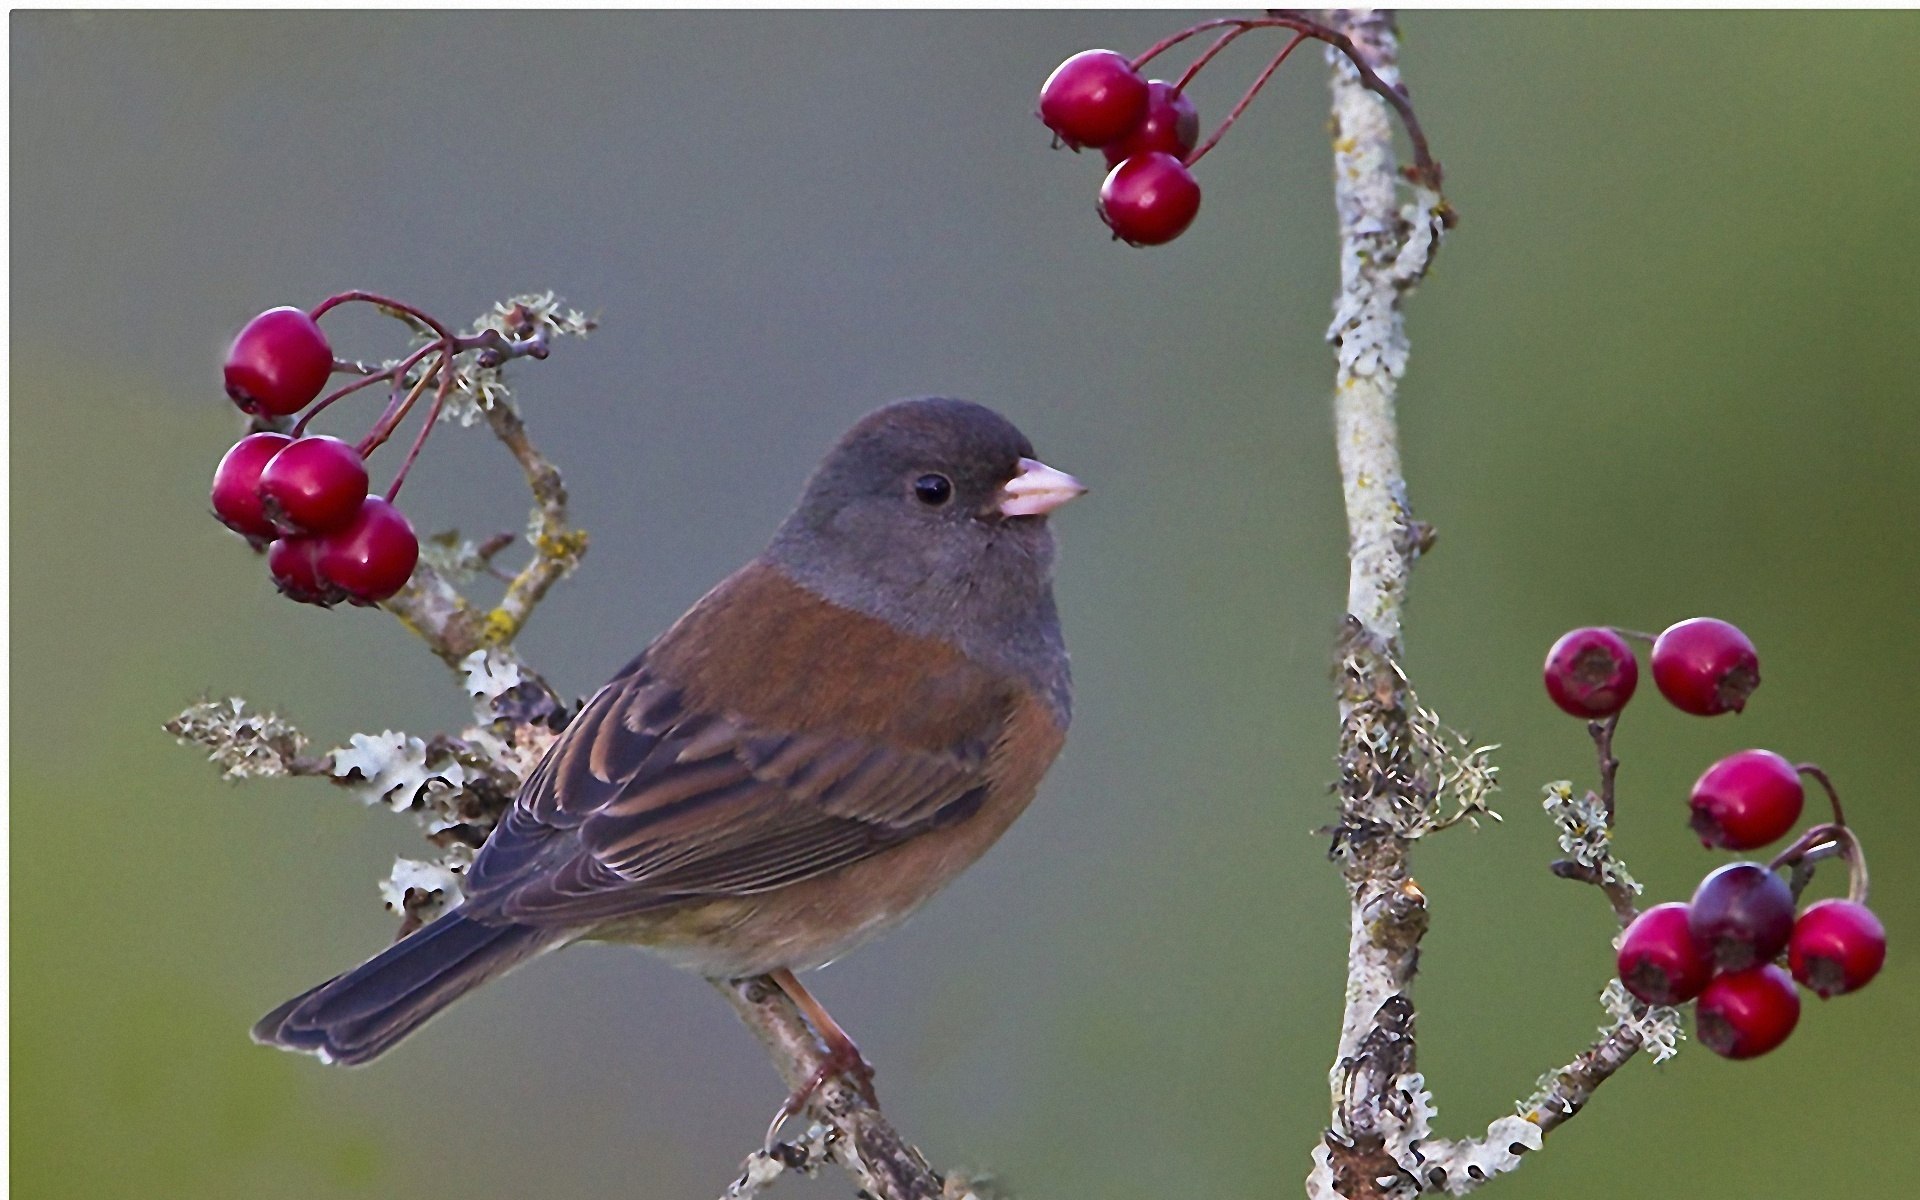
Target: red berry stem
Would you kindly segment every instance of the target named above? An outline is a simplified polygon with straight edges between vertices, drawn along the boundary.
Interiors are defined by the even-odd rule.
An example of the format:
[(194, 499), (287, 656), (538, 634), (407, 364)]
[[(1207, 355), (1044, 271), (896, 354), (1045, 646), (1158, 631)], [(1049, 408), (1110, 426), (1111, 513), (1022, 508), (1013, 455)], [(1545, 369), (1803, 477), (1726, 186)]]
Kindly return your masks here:
[(1614, 626), (1608, 626), (1610, 630), (1621, 637), (1636, 640), (1650, 645), (1657, 640), (1657, 636), (1651, 633)]
[(1851, 829), (1840, 823), (1829, 823), (1811, 827), (1769, 863), (1769, 870), (1789, 866), (1794, 869), (1795, 882), (1799, 883), (1803, 866), (1810, 872), (1812, 863), (1827, 857), (1839, 857), (1847, 864), (1849, 871), (1848, 899), (1864, 906), (1868, 901), (1870, 878), (1862, 844)]
[[(427, 351), (441, 350), (440, 360), (428, 368), (404, 395), (399, 391), (405, 379), (405, 372), (397, 367), (389, 404), (379, 420), (357, 447), (363, 458), (384, 443), (409, 412), (419, 397), (429, 385), (442, 376), (442, 368), (449, 364), (450, 358), (442, 344), (436, 343), (423, 349)], [(411, 361), (418, 362), (424, 353), (414, 355)], [(449, 381), (452, 375), (448, 372), (444, 377)]]
[(1297, 34), (1266, 67), (1219, 126), (1209, 138), (1185, 158), (1184, 164), (1191, 168), (1212, 149), (1247, 109), (1257, 94), (1296, 48), (1308, 38), (1306, 34)]
[(1588, 728), (1595, 745), (1598, 761), (1599, 789), (1609, 830), (1613, 829), (1615, 817), (1615, 786), (1619, 762), (1612, 749), (1612, 741), (1620, 714), (1616, 712), (1608, 717), (1590, 722)]
[(337, 401), (351, 394), (386, 380), (392, 373), (383, 369), (379, 373), (370, 375), (343, 386), (315, 402), (293, 427), (293, 435), (297, 437), (305, 434), (308, 425), (313, 418)]
[(1233, 28), (1219, 38), (1197, 59), (1186, 70), (1175, 82), (1173, 90), (1177, 93), (1182, 93), (1195, 76), (1218, 54), (1239, 37), (1251, 30), (1249, 26), (1241, 25)]
[(316, 321), (327, 312), (343, 303), (356, 302), (370, 303), (384, 310), (411, 318), (432, 331), (445, 341), (454, 341), (456, 336), (435, 318), (412, 305), (373, 292), (355, 290), (337, 294), (326, 299), (309, 312), (309, 317)]
[[(1269, 75), (1302, 38), (1314, 39), (1335, 47), (1352, 63), (1364, 86), (1382, 97), (1398, 113), (1412, 145), (1414, 164), (1405, 171), (1410, 180), (1439, 191), (1442, 183), (1442, 168), (1432, 157), (1424, 134), (1403, 85), (1387, 83), (1377, 74), (1353, 42), (1343, 34), (1296, 11), (1276, 11), (1259, 18), (1217, 18), (1189, 27), (1161, 40), (1131, 62), (1136, 71), (1167, 50), (1200, 33), (1217, 28), (1234, 27), (1243, 32), (1258, 28), (1283, 28), (1293, 30), (1298, 36), (1266, 71)], [(1190, 166), (1218, 139), (1218, 134), (1186, 161)]]
[(1818, 764), (1810, 763), (1795, 764), (1795, 771), (1817, 781), (1825, 791), (1830, 799), (1835, 825), (1844, 826), (1845, 820), (1836, 788), (1824, 770)]
[[(395, 501), (408, 473), (419, 455), (429, 435), (437, 423), (443, 407), (452, 387), (453, 377), (451, 370), (442, 372), (436, 395), (423, 424), (385, 495), (386, 500), (390, 503)], [(443, 358), (442, 365), (448, 364), (451, 360)]]

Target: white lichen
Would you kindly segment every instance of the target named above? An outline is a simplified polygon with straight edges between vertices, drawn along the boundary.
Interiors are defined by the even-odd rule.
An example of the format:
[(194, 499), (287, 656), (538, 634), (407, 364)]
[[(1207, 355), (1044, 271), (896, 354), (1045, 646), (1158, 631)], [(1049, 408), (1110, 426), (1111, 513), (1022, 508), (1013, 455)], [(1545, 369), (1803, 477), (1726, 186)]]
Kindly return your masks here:
[[(1656, 1065), (1676, 1056), (1678, 1044), (1683, 1036), (1681, 1016), (1678, 1008), (1654, 1005), (1643, 1007), (1625, 988), (1619, 979), (1609, 981), (1600, 996), (1600, 1002), (1613, 1020), (1612, 1024), (1630, 1029), (1639, 1036), (1643, 1049), (1649, 1053)], [(1603, 1026), (1601, 1033), (1611, 1033), (1611, 1026)]]
[(1524, 1153), (1540, 1149), (1543, 1143), (1542, 1131), (1533, 1123), (1516, 1115), (1501, 1117), (1492, 1122), (1483, 1137), (1458, 1141), (1438, 1141), (1421, 1148), (1421, 1162), (1410, 1170), (1421, 1182), (1424, 1190), (1443, 1190), (1452, 1195), (1461, 1195), (1476, 1189), (1497, 1176), (1518, 1168)]
[(413, 916), (423, 922), (431, 921), (464, 899), (462, 880), (466, 867), (471, 861), (472, 851), (460, 846), (438, 861), (427, 861), (397, 857), (388, 877), (380, 882), (379, 889), (385, 906), (394, 913)]
[(248, 713), (244, 699), (232, 697), (221, 700), (208, 700), (191, 706), (163, 727), (183, 743), (197, 744), (206, 750), (209, 760), (220, 768), (224, 779), (238, 779), (283, 776), (292, 773), (292, 766), (308, 742), (296, 727), (273, 712)]
[(1558, 843), (1570, 860), (1597, 873), (1602, 883), (1624, 886), (1637, 896), (1643, 889), (1612, 851), (1610, 830), (1604, 804), (1598, 795), (1590, 791), (1576, 794), (1571, 783), (1563, 780), (1544, 785), (1542, 806), (1554, 820), (1558, 830)]
[(465, 767), (449, 756), (439, 756), (429, 764), (426, 745), (420, 738), (386, 730), (379, 735), (353, 734), (348, 747), (333, 751), (331, 774), (369, 805), (380, 803), (398, 812), (412, 809), (428, 791), (437, 787), (457, 789), (466, 783)]
[(488, 648), (475, 651), (462, 659), (459, 666), (467, 694), (490, 703), (522, 683), (524, 677), (518, 662), (495, 649)]

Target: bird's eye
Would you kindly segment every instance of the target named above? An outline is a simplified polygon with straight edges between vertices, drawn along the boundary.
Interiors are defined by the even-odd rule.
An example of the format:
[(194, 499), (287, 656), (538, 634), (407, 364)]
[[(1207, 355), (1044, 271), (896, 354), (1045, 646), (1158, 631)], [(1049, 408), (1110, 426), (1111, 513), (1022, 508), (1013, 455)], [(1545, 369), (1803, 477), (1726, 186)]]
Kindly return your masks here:
[(951, 481), (945, 476), (937, 473), (928, 473), (917, 478), (913, 484), (914, 494), (921, 502), (931, 507), (936, 507), (946, 504), (951, 498), (953, 489)]

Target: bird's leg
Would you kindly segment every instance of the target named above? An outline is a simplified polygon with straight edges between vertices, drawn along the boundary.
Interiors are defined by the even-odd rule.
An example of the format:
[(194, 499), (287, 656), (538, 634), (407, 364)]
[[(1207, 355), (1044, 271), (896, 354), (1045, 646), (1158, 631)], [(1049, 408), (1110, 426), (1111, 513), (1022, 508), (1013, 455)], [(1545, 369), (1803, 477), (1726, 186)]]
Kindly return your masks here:
[(788, 1119), (803, 1111), (816, 1092), (829, 1078), (838, 1075), (853, 1083), (868, 1103), (878, 1107), (873, 1085), (874, 1069), (847, 1033), (788, 969), (772, 971), (768, 976), (799, 1008), (827, 1051), (821, 1063), (798, 1088), (792, 1092), (776, 1114), (768, 1130), (766, 1143), (769, 1148), (775, 1144), (778, 1131)]

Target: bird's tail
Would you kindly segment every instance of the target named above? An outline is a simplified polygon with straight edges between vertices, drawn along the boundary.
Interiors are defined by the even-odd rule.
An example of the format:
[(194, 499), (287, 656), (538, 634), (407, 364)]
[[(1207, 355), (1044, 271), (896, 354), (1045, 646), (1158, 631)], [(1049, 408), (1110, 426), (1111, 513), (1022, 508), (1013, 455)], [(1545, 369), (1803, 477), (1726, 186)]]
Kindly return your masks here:
[(324, 1062), (358, 1066), (380, 1055), (473, 988), (568, 940), (572, 931), (525, 926), (485, 924), (454, 912), (430, 923), (354, 969), (293, 998), (261, 1019), (251, 1031), (255, 1042), (317, 1055)]

